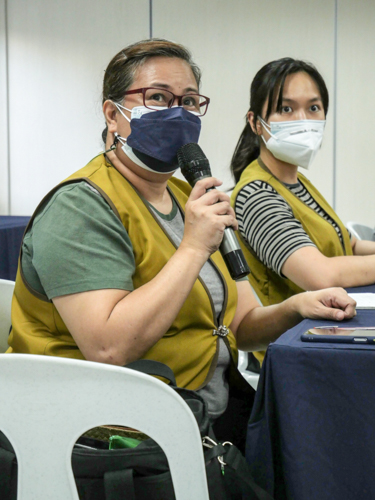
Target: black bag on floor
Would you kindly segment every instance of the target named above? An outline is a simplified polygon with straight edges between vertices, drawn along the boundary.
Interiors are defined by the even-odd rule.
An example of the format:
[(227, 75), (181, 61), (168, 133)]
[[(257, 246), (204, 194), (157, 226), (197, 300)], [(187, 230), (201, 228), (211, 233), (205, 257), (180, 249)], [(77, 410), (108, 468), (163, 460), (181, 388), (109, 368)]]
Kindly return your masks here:
[[(136, 448), (118, 449), (93, 449), (82, 447), (89, 445), (103, 446), (103, 442), (93, 439), (81, 438), (73, 449), (72, 458), (72, 466), (80, 500), (175, 500), (172, 480), (165, 454), (158, 444), (150, 438), (142, 442)], [(246, 461), (238, 449), (229, 442), (218, 443), (209, 422), (207, 410), (204, 400), (193, 391), (176, 387), (173, 373), (167, 366), (157, 362), (146, 360), (141, 360), (126, 366), (153, 375), (157, 375), (170, 380), (173, 388), (186, 402), (196, 417), (202, 440), (210, 500), (272, 500), (271, 496), (257, 485), (252, 478)], [(0, 432), (0, 500), (17, 500), (17, 461), (12, 447), (5, 435)]]

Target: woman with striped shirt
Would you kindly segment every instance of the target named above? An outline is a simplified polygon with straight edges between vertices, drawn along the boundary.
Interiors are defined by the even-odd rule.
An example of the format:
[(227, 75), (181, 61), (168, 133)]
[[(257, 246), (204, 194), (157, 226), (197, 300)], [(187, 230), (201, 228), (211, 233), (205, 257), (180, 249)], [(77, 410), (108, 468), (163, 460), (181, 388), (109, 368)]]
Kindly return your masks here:
[[(308, 169), (321, 145), (329, 101), (328, 92), (323, 78), (312, 64), (290, 58), (285, 58), (268, 63), (258, 72), (251, 85), (250, 108), (247, 114), (246, 125), (236, 147), (231, 164), (231, 168), (237, 184), (232, 196), (232, 203), (238, 220), (242, 246), (250, 264), (252, 273), (249, 278), (263, 305), (279, 303), (289, 297), (304, 290), (315, 290), (334, 286), (351, 287), (375, 283), (375, 242), (361, 241), (350, 235), (337, 215), (316, 188), (298, 170), (298, 166)], [(261, 353), (257, 358), (262, 359)]]

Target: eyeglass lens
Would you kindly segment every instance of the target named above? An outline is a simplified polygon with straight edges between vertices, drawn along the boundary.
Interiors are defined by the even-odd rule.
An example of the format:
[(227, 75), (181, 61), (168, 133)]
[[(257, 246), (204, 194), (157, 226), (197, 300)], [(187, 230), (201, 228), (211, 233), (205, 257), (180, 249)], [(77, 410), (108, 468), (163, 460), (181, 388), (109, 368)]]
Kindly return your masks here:
[[(175, 98), (173, 94), (167, 90), (161, 89), (151, 88), (153, 89), (147, 89), (144, 94), (144, 103), (147, 108), (154, 109), (156, 110), (161, 107), (171, 107)], [(207, 106), (207, 101), (205, 97), (197, 94), (187, 94), (183, 96), (182, 95), (181, 104), (186, 110), (198, 113), (199, 115), (203, 115), (205, 113)], [(177, 105), (177, 101), (173, 104)]]

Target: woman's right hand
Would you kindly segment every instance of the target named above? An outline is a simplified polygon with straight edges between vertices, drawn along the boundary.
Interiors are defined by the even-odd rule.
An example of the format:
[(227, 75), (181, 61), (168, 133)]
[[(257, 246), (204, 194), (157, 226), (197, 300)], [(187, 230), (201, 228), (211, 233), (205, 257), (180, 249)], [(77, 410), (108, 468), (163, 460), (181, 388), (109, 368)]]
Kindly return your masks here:
[(188, 247), (193, 249), (200, 254), (205, 261), (219, 248), (226, 227), (232, 227), (235, 231), (238, 227), (234, 212), (230, 204), (230, 199), (228, 195), (214, 188), (221, 185), (223, 182), (213, 177), (209, 177), (198, 181), (191, 192), (185, 207), (185, 226), (183, 239), (180, 246), (181, 248)]

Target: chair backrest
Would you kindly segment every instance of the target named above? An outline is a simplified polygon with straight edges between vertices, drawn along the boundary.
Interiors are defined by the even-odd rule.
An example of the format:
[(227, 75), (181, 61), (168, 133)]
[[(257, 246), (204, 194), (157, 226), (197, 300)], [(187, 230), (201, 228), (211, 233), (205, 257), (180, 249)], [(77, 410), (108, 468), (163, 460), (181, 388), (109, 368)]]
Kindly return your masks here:
[(4, 353), (8, 348), (8, 340), (9, 332), (11, 324), (11, 305), (15, 282), (11, 281), (0, 279), (0, 353)]
[(346, 225), (346, 226), (349, 230), (357, 239), (375, 241), (375, 233), (374, 229), (368, 226), (351, 221), (349, 221)]
[[(259, 374), (252, 371), (248, 370), (249, 354), (250, 353), (238, 350), (238, 369), (247, 382), (252, 386), (254, 390), (258, 390), (257, 389), (259, 378)], [(256, 292), (252, 286), (251, 287), (252, 291), (256, 299), (261, 306), (263, 306)]]
[(86, 361), (24, 354), (0, 354), (0, 391), (3, 403), (0, 407), (0, 428), (12, 443), (18, 462), (18, 500), (42, 499), (67, 500), (79, 500), (71, 467), (71, 455), (74, 444), (80, 435), (89, 429), (104, 424), (117, 424), (139, 429), (157, 441), (167, 455), (177, 500), (209, 500), (201, 440), (195, 417), (183, 399), (170, 387), (154, 377), (125, 368)]
[(249, 359), (248, 357), (249, 353), (244, 351), (238, 350), (238, 369), (241, 374), (248, 383), (252, 386), (254, 390), (257, 390), (259, 379), (259, 374), (252, 371), (248, 370), (248, 365)]

